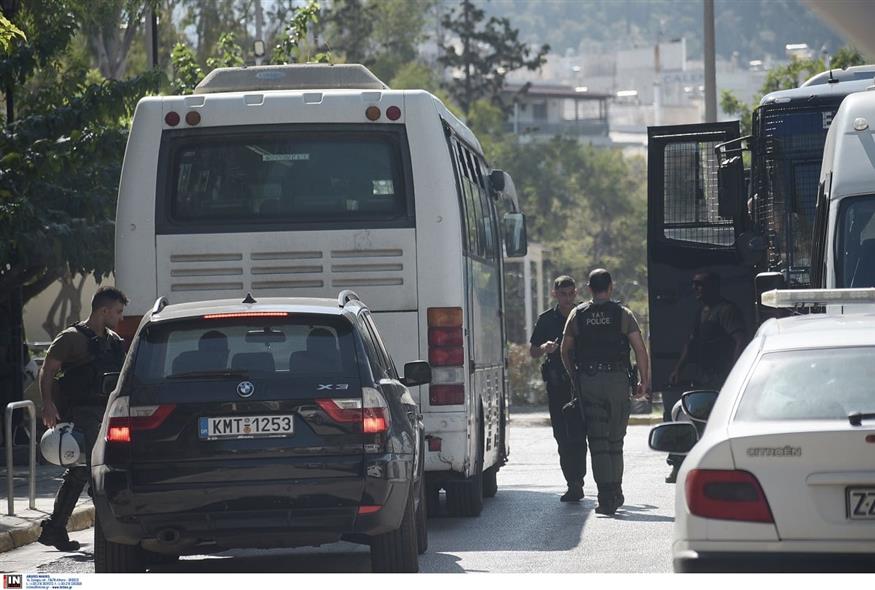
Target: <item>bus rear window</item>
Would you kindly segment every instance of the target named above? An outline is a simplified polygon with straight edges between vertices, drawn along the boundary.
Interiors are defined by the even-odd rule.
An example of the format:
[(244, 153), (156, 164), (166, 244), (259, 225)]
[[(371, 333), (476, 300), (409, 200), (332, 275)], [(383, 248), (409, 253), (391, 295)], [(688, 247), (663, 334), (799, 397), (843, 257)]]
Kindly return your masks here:
[(408, 218), (408, 199), (406, 194), (399, 137), (395, 134), (334, 132), (303, 133), (271, 131), (257, 134), (219, 134), (214, 132), (198, 135), (171, 136), (167, 152), (168, 182), (166, 186), (165, 217), (175, 225), (248, 225), (266, 223), (311, 223), (315, 221), (351, 222), (390, 221)]

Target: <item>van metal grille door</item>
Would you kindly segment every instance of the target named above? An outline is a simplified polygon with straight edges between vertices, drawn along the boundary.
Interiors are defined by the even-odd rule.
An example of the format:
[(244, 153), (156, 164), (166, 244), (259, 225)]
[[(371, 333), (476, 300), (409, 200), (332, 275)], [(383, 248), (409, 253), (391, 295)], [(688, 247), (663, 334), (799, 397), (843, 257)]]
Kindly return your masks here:
[(826, 134), (839, 103), (802, 107), (795, 106), (766, 105), (755, 112), (753, 123), (756, 141), (752, 143), (752, 176), (754, 200), (753, 217), (768, 240), (768, 269), (774, 271), (788, 271), (790, 286), (803, 288), (810, 285), (811, 240), (815, 214), (818, 183)]

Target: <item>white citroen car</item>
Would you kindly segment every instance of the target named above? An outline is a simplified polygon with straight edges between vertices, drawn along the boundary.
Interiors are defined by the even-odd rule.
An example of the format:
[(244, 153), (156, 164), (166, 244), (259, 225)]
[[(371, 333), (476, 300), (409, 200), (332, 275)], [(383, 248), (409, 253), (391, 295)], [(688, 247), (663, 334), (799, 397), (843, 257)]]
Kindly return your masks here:
[(650, 443), (653, 450), (688, 453), (678, 476), (673, 551), (674, 571), (875, 571), (875, 314), (835, 315), (814, 314), (769, 321), (762, 326), (735, 365), (720, 392), (695, 391), (684, 395), (685, 411), (708, 424), (699, 441), (693, 424), (667, 422), (652, 429)]

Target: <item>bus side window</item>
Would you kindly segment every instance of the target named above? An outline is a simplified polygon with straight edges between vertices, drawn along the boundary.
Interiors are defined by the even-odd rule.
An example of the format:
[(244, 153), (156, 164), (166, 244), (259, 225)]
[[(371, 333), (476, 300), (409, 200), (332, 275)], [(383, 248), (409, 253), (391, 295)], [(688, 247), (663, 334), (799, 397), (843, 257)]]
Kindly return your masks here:
[(477, 230), (477, 218), (470, 189), (470, 182), (467, 175), (467, 168), (463, 153), (464, 147), (456, 142), (457, 157), (457, 161), (459, 172), (459, 181), (461, 194), (467, 222), (468, 254), (474, 256), (478, 255), (479, 248)]
[(463, 213), (464, 235), (464, 246), (465, 253), (469, 255), (476, 250), (476, 228), (473, 222), (473, 213), (470, 208), (466, 198), (464, 170), (460, 153), (461, 147), (454, 139), (451, 143), (453, 154), (455, 161), (454, 163), (457, 170), (458, 182), (457, 186), (458, 196)]
[(485, 217), (480, 196), (480, 190), (474, 177), (472, 157), (467, 149), (463, 148), (464, 152), (464, 156), (467, 161), (468, 167), (468, 174), (467, 183), (469, 199), (472, 201), (472, 206), (474, 213), (475, 224), (478, 240), (478, 247), (476, 253), (478, 257), (482, 258), (486, 257), (487, 246), (483, 223)]

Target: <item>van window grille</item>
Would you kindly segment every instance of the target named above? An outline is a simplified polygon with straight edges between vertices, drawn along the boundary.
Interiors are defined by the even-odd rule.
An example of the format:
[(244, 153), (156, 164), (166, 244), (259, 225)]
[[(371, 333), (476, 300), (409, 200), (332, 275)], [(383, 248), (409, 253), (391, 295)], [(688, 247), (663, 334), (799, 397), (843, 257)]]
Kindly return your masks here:
[(811, 242), (822, 153), (829, 124), (838, 104), (803, 108), (768, 105), (757, 110), (754, 117), (754, 130), (757, 140), (752, 144), (753, 170), (752, 182), (754, 199), (752, 213), (754, 220), (767, 237), (769, 271), (788, 271), (791, 286), (804, 287), (810, 285)]
[(693, 243), (705, 249), (726, 248), (734, 243), (734, 228), (732, 220), (720, 216), (718, 212), (718, 160), (714, 151), (717, 141), (670, 143), (664, 147), (664, 194), (663, 230), (665, 238)]

